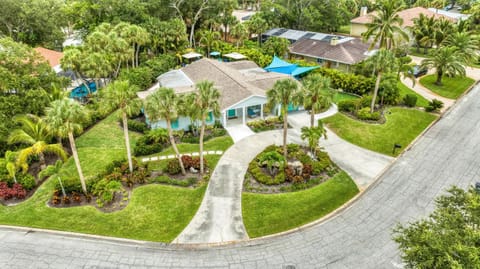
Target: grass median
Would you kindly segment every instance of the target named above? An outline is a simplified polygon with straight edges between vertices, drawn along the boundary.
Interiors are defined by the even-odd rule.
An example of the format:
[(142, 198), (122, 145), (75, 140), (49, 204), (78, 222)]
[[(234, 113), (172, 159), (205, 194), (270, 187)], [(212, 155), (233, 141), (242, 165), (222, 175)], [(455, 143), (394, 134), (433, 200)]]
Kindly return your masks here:
[(400, 144), (403, 149), (408, 145), (432, 122), (438, 117), (436, 115), (415, 109), (393, 107), (387, 109), (385, 113), (386, 121), (384, 124), (372, 124), (353, 119), (347, 116), (342, 113), (338, 113), (322, 121), (341, 138), (361, 147), (387, 155), (396, 156), (400, 154), (402, 149), (393, 152), (393, 148), (394, 144)]
[(244, 192), (242, 196), (242, 210), (244, 223), (250, 238), (263, 236), (289, 230), (311, 222), (320, 218), (326, 215), (344, 204), (357, 194), (359, 191), (352, 179), (344, 172), (340, 172), (334, 177), (326, 182), (306, 190), (295, 192), (276, 194), (262, 194), (248, 193)]
[(475, 81), (468, 77), (448, 77), (444, 76), (442, 79), (442, 85), (440, 86), (435, 84), (437, 77), (435, 74), (425, 76), (420, 79), (420, 83), (425, 87), (431, 91), (443, 97), (452, 99), (456, 99), (466, 91)]

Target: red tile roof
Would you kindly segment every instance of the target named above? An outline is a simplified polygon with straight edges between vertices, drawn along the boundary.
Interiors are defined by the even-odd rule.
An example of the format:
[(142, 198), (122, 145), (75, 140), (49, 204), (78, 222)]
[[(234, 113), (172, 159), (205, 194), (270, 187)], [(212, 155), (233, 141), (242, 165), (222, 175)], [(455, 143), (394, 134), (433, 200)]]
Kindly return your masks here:
[[(417, 18), (422, 14), (426, 15), (428, 17), (434, 16), (437, 19), (444, 18), (454, 22), (458, 21), (457, 20), (447, 16), (439, 14), (422, 7), (413, 7), (415, 8), (406, 9), (398, 12), (399, 17), (403, 19), (402, 27), (413, 26), (414, 24), (412, 19)], [(372, 16), (376, 14), (376, 12), (372, 12), (362, 16), (358, 17), (351, 20), (351, 23), (362, 24), (367, 24), (372, 22)]]
[(41, 56), (47, 60), (49, 64), (52, 68), (60, 64), (60, 60), (63, 56), (63, 53), (48, 49), (40, 47), (33, 49), (38, 52)]

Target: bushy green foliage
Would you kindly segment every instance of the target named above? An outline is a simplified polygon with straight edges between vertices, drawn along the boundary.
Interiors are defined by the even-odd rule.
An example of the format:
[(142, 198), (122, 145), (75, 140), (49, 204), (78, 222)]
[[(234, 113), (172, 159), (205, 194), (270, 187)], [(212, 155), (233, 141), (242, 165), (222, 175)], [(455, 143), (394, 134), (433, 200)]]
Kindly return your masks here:
[(334, 69), (325, 68), (321, 68), (317, 70), (321, 74), (330, 78), (332, 87), (336, 89), (343, 89), (343, 91), (356, 94), (362, 96), (371, 92), (374, 88), (374, 79), (365, 77), (364, 76), (347, 73)]
[(356, 110), (359, 104), (359, 101), (357, 100), (343, 100), (339, 102), (337, 106), (339, 111), (344, 112), (354, 113)]
[(106, 203), (110, 202), (114, 199), (115, 192), (121, 191), (122, 187), (121, 183), (118, 181), (110, 181), (104, 178), (96, 183), (93, 187), (92, 193), (97, 196), (97, 205), (102, 206)]
[(144, 133), (148, 131), (149, 129), (146, 123), (142, 121), (130, 119), (127, 120), (128, 128), (129, 130), (141, 133)]
[(167, 176), (163, 175), (157, 177), (149, 179), (149, 183), (161, 183), (166, 184), (179, 186), (183, 187), (187, 187), (192, 186), (196, 184), (197, 180), (196, 178), (188, 178), (185, 180), (181, 180), (173, 179)]
[(264, 120), (260, 119), (247, 122), (247, 125), (255, 132), (259, 132), (271, 130), (275, 129), (279, 127), (283, 126), (283, 119), (280, 117), (270, 117)]
[(363, 108), (358, 110), (356, 114), (357, 117), (362, 120), (371, 120), (376, 121), (380, 119), (380, 112), (376, 111), (372, 113), (370, 112), (370, 108), (366, 107)]
[(413, 94), (408, 94), (404, 96), (403, 101), (404, 104), (409, 107), (415, 107), (417, 102), (417, 96)]
[(147, 66), (143, 66), (143, 67), (124, 69), (120, 72), (120, 74), (118, 78), (120, 80), (127, 80), (129, 81), (131, 85), (136, 85), (140, 90), (144, 90), (150, 87), (155, 81), (155, 76), (153, 76), (153, 72), (151, 68)]
[(179, 163), (178, 159), (174, 158), (176, 159), (172, 159), (167, 162), (167, 166), (165, 168), (164, 172), (169, 174), (172, 175), (176, 175), (180, 173), (181, 171), (180, 163)]
[(430, 101), (428, 105), (425, 109), (428, 112), (437, 112), (444, 106), (443, 102), (437, 99), (432, 99), (434, 100)]
[(27, 173), (23, 174), (21, 174), (17, 175), (17, 181), (22, 185), (24, 189), (28, 191), (33, 189), (36, 185), (35, 179), (31, 174)]

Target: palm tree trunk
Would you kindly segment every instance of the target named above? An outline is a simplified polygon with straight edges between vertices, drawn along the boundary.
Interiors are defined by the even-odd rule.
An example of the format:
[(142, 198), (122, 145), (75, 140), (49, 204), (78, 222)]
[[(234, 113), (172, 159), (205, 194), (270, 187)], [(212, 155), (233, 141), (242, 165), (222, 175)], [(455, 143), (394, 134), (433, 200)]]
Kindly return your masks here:
[(127, 151), (127, 155), (129, 166), (129, 170), (131, 174), (133, 172), (133, 168), (132, 157), (130, 147), (128, 129), (128, 125), (127, 116), (126, 112), (122, 112), (123, 129), (124, 133), (126, 146)]
[(72, 132), (69, 132), (68, 135), (69, 140), (71, 149), (72, 149), (72, 153), (75, 163), (80, 180), (83, 192), (86, 194), (87, 192), (85, 180), (81, 167), (79, 158), (75, 143), (74, 137)]
[(314, 126), (314, 117), (315, 113), (313, 107), (313, 103), (312, 106), (310, 113), (310, 127), (313, 128)]
[(182, 160), (174, 138), (173, 133), (171, 126), (171, 122), (170, 119), (166, 119), (168, 133), (169, 135), (170, 142), (178, 160), (180, 165), (182, 175), (185, 175), (186, 173), (184, 165)]
[(443, 73), (442, 71), (437, 71), (437, 78), (435, 84), (440, 86), (442, 85), (442, 81)]
[(377, 96), (380, 83), (382, 74), (382, 72), (378, 72), (373, 95), (372, 97), (371, 108), (370, 112), (372, 113), (374, 112), (374, 108), (376, 99)]
[(140, 47), (137, 43), (135, 54), (135, 67), (138, 67), (139, 63), (139, 53)]
[(287, 120), (288, 110), (288, 104), (284, 104), (282, 105), (283, 109), (283, 147), (285, 162), (287, 162), (287, 132), (288, 124)]
[(202, 124), (200, 132), (200, 137), (199, 141), (200, 143), (199, 148), (200, 154), (199, 152), (200, 160), (200, 173), (203, 174), (204, 172), (203, 152), (203, 143), (205, 128), (206, 123), (205, 122), (205, 117), (206, 116), (202, 115)]
[(45, 169), (46, 165), (45, 157), (43, 152), (41, 152), (37, 155), (39, 155), (39, 159), (40, 165), (41, 170)]

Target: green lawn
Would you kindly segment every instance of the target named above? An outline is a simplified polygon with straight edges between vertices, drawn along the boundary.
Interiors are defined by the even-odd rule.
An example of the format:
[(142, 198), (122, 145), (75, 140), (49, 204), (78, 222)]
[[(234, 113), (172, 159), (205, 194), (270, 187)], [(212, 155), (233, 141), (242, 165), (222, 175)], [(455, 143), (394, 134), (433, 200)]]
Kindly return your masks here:
[(336, 105), (337, 104), (341, 101), (346, 100), (358, 99), (360, 98), (356, 96), (351, 94), (340, 92), (336, 92), (333, 97), (333, 101)]
[[(410, 109), (394, 107), (387, 109), (392, 114), (386, 113), (386, 123), (382, 124), (371, 124), (355, 120), (341, 113), (336, 114), (322, 121), (338, 135), (342, 138), (352, 143), (364, 148), (391, 156), (397, 156), (408, 145), (432, 122), (438, 117), (432, 114), (414, 109)], [(392, 150), (395, 143), (402, 145), (402, 149), (398, 150), (393, 155)]]
[(466, 77), (452, 77), (454, 78), (444, 76), (442, 79), (442, 86), (439, 86), (434, 83), (437, 77), (435, 74), (425, 76), (420, 79), (420, 83), (425, 87), (441, 96), (452, 99), (456, 99), (462, 94), (475, 82), (473, 79)]
[(257, 237), (281, 232), (309, 223), (322, 217), (336, 209), (347, 202), (359, 192), (358, 188), (349, 176), (345, 172), (341, 172), (328, 181), (312, 188), (302, 191), (278, 194), (265, 194), (243, 193), (242, 200), (242, 208), (244, 224), (250, 237)]
[(429, 102), (429, 101), (422, 96), (417, 93), (401, 82), (398, 82), (397, 85), (399, 89), (400, 96), (400, 100), (403, 100), (403, 97), (408, 94), (412, 94), (416, 96), (417, 96), (417, 106), (421, 107), (425, 107), (428, 106)]
[[(175, 238), (191, 220), (199, 206), (206, 188), (205, 186), (194, 189), (189, 189), (158, 185), (149, 185), (140, 187), (134, 190), (129, 203), (125, 209), (112, 213), (103, 213), (91, 206), (66, 208), (48, 208), (45, 203), (51, 198), (55, 182), (48, 179), (37, 191), (34, 196), (19, 205), (10, 207), (0, 206), (0, 224), (24, 226), (111, 236), (156, 241), (169, 242)], [(79, 137), (76, 141), (83, 170), (87, 177), (93, 176), (104, 171), (106, 166), (112, 161), (126, 158), (126, 151), (123, 136), (123, 132), (118, 122), (118, 116), (114, 113)], [(62, 168), (61, 174), (62, 178), (71, 177), (78, 177), (71, 157)], [(134, 144), (139, 135), (130, 131), (131, 144)]]

